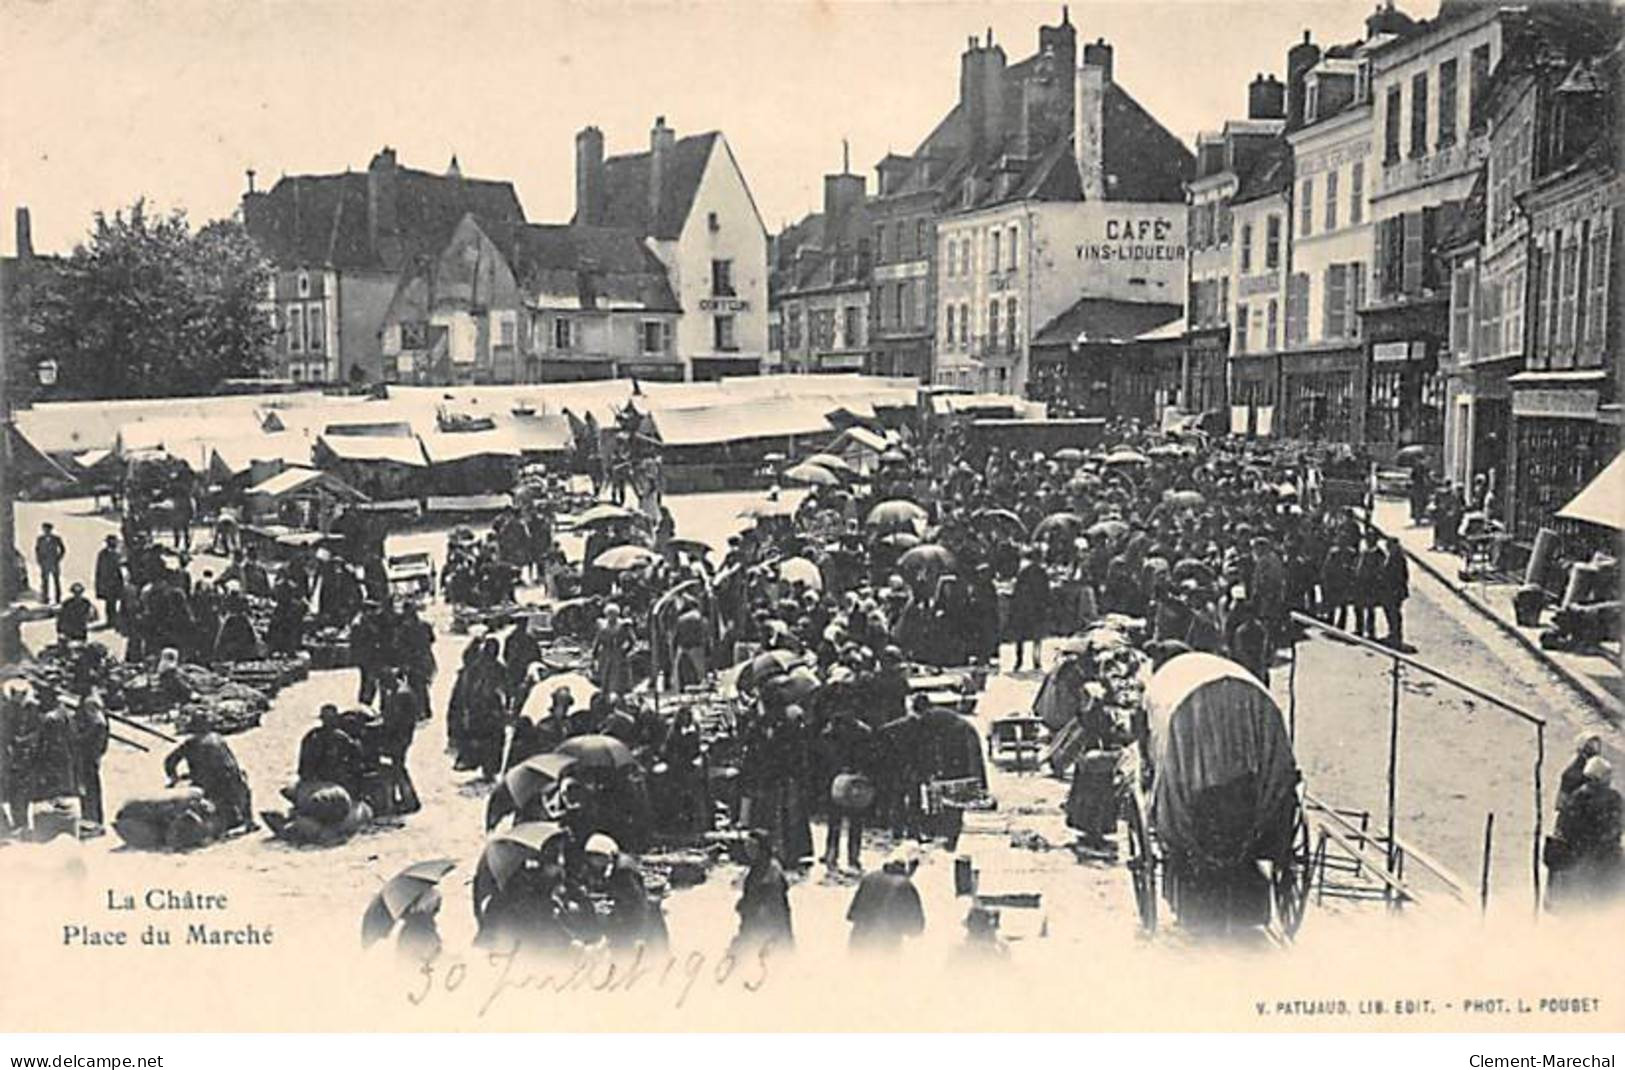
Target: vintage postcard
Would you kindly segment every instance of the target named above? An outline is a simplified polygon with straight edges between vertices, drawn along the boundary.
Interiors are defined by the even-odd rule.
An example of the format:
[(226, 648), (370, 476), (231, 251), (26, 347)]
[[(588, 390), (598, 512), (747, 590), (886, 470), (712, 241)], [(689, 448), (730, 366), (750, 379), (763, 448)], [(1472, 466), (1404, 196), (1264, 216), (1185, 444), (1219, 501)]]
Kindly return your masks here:
[(1610, 3), (1407, 2), (509, 2), (0, 0), (0, 543), (0, 1031), (842, 1031), (1611, 1032), (1625, 1026), (1625, 977), (1611, 961), (1625, 905), (1619, 777), (1622, 294), (1621, 11)]

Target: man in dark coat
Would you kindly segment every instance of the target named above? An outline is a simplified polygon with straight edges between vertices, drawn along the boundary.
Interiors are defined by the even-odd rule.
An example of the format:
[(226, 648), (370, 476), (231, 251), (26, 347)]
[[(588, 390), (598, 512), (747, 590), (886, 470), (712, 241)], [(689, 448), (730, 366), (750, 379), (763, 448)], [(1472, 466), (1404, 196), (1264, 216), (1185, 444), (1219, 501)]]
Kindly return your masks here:
[(351, 655), (359, 670), (357, 701), (370, 706), (378, 695), (379, 676), (388, 661), (387, 631), (384, 608), (376, 602), (367, 601), (349, 630)]
[(770, 838), (759, 831), (753, 831), (745, 841), (749, 865), (735, 909), (740, 919), (739, 929), (730, 948), (731, 954), (740, 957), (769, 945), (788, 951), (794, 946), (791, 910), (788, 899), (788, 883), (782, 866), (775, 856)]
[(887, 861), (881, 871), (864, 875), (847, 912), (847, 919), (852, 925), (849, 947), (859, 951), (897, 951), (905, 937), (917, 936), (924, 930), (924, 913), (919, 895), (911, 880), (912, 859), (900, 848)]
[(55, 621), (57, 636), (60, 641), (83, 641), (87, 639), (90, 625), (97, 613), (93, 604), (85, 595), (83, 584), (76, 582), (71, 585), (69, 596), (59, 607)]
[(42, 601), (52, 603), (62, 600), (61, 564), (67, 552), (65, 544), (59, 535), (55, 533), (53, 524), (48, 522), (41, 525), (41, 532), (35, 542), (35, 557), (39, 572), (39, 591)]
[(1374, 638), (1375, 629), (1374, 608), (1378, 601), (1383, 579), (1384, 563), (1382, 550), (1374, 537), (1368, 537), (1362, 540), (1361, 547), (1355, 561), (1353, 601), (1356, 618), (1356, 633), (1362, 637)]
[(92, 834), (99, 835), (104, 821), (101, 763), (107, 751), (109, 740), (109, 727), (101, 698), (93, 694), (83, 697), (72, 717), (79, 796), (81, 800), (81, 816)]
[(1027, 553), (1023, 558), (1017, 572), (1010, 607), (1010, 623), (1011, 637), (1015, 643), (1015, 672), (1023, 669), (1026, 642), (1030, 640), (1033, 645), (1033, 669), (1041, 669), (1042, 644), (1048, 621), (1050, 592), (1048, 574), (1038, 553)]
[(103, 603), (104, 622), (107, 626), (123, 630), (120, 605), (125, 589), (125, 578), (118, 536), (108, 535), (102, 548), (98, 553), (95, 564), (94, 581), (94, 596)]
[(390, 811), (396, 814), (416, 813), (422, 806), (407, 766), (407, 758), (420, 717), (417, 696), (405, 679), (398, 679), (387, 669), (380, 682), (380, 704), (382, 712), (382, 728), (379, 739), (379, 750), (385, 762), (385, 775), (390, 784)]
[(398, 614), (393, 640), (398, 662), (418, 700), (420, 719), (428, 719), (431, 715), (429, 696), (429, 688), (437, 669), (433, 648), (434, 634), (432, 626), (420, 617), (415, 604), (407, 603)]
[(336, 705), (326, 704), (320, 710), (320, 723), (305, 734), (300, 745), (298, 764), (298, 776), (301, 782), (336, 784), (346, 789), (354, 800), (361, 798), (361, 786), (365, 765), (365, 755), (360, 743), (342, 727), (341, 715)]
[[(247, 832), (258, 828), (253, 815), (251, 791), (247, 779), (228, 744), (217, 732), (207, 732), (190, 736), (170, 752), (164, 761), (164, 772), (171, 787), (184, 777), (204, 793), (204, 797), (215, 806), (221, 832), (241, 826)], [(180, 771), (184, 762), (185, 772)]]
[(1402, 650), (1406, 648), (1403, 633), (1403, 605), (1409, 595), (1408, 566), (1405, 553), (1397, 538), (1389, 537), (1384, 546), (1379, 585), (1380, 599), (1388, 633), (1384, 641), (1395, 649)]

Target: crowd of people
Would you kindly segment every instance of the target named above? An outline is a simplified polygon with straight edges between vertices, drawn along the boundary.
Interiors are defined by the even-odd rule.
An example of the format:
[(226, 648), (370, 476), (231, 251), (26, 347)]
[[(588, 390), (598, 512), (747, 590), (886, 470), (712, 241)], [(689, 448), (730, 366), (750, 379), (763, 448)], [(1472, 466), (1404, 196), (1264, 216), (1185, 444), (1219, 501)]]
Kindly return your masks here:
[[(413, 600), (392, 593), (378, 536), (268, 566), (237, 539), (223, 574), (192, 577), (180, 535), (167, 547), (138, 525), (107, 539), (93, 567), (94, 599), (73, 582), (55, 624), (64, 642), (84, 643), (97, 621), (126, 636), (128, 660), (219, 662), (298, 651), (313, 633), (342, 632), (359, 677), (353, 705), (324, 705), (300, 744), (287, 814), (265, 815), (275, 833), (303, 842), (333, 842), (376, 816), (411, 814), (422, 805), (408, 767), (419, 724), (443, 714), (448, 762), (493, 784), (487, 827), (559, 819), (566, 834), (507, 877), (475, 889), (484, 939), (518, 938), (547, 948), (591, 930), (584, 903), (608, 895), (621, 919), (618, 940), (664, 941), (663, 923), (636, 876), (636, 856), (653, 841), (731, 831), (748, 866), (740, 905), (741, 939), (791, 939), (787, 881), (820, 863), (830, 876), (864, 871), (866, 843), (905, 848), (860, 883), (850, 916), (857, 945), (888, 944), (919, 929), (908, 845), (957, 838), (962, 810), (929, 789), (947, 783), (987, 787), (976, 730), (912, 683), (951, 668), (975, 686), (991, 671), (1043, 672), (1046, 642), (1112, 616), (1142, 620), (1145, 649), (1159, 661), (1187, 649), (1227, 655), (1267, 684), (1278, 651), (1297, 637), (1296, 613), (1405, 650), (1406, 555), (1353, 503), (1328, 494), (1314, 455), (1268, 445), (1157, 434), (1125, 421), (1105, 428), (1105, 449), (1042, 452), (976, 444), (952, 428), (920, 442), (899, 442), (864, 474), (829, 456), (804, 497), (774, 487), (715, 562), (709, 547), (679, 538), (669, 510), (596, 507), (580, 565), (566, 562), (546, 496), (503, 511), (488, 535), (453, 531), (439, 585), (450, 604), (474, 618), (443, 712), (432, 709), (436, 633)], [(10, 821), (38, 797), (79, 796), (87, 821), (102, 822), (97, 762), (109, 734), (94, 687), (68, 705), (38, 688), (5, 719), (7, 769), (35, 769), (25, 801), (6, 777)], [(1603, 759), (1593, 753), (1565, 783), (1558, 830), (1572, 860), (1618, 849), (1619, 812)], [(217, 813), (221, 833), (255, 825), (247, 783), (223, 739), (189, 738), (165, 765), (172, 781), (183, 764)], [(515, 798), (508, 775), (529, 761), (602, 739), (626, 752), (611, 777), (571, 773), (546, 796)], [(46, 524), (35, 547), (39, 569), (60, 589), (65, 547)], [(737, 695), (722, 726), (699, 724), (697, 696)], [(984, 943), (995, 927), (984, 915), (971, 930)]]

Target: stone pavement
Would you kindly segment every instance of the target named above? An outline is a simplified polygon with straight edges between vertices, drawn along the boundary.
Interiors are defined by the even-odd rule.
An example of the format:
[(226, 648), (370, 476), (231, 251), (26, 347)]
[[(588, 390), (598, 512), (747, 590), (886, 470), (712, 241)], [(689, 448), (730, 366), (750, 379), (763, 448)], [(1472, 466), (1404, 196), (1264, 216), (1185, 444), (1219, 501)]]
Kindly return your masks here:
[[(1377, 498), (1372, 521), (1386, 534), (1396, 536), (1412, 561), (1438, 579), (1478, 613), (1487, 618), (1541, 660), (1585, 700), (1617, 727), (1625, 722), (1625, 680), (1622, 676), (1617, 643), (1605, 647), (1606, 653), (1543, 650), (1539, 642), (1540, 627), (1528, 628), (1517, 625), (1512, 602), (1519, 584), (1488, 578), (1463, 581), (1458, 574), (1463, 562), (1458, 555), (1432, 550), (1432, 526), (1411, 526), (1408, 503), (1404, 500)], [(1549, 622), (1549, 612), (1542, 617)]]

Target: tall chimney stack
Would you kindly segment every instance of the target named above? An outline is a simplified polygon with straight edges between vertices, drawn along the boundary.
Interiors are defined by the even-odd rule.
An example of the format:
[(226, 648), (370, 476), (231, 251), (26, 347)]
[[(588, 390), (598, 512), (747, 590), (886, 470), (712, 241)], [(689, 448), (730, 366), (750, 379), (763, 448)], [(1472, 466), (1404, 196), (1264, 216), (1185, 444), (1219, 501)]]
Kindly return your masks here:
[(396, 152), (392, 147), (385, 146), (369, 163), (367, 180), (368, 200), (368, 235), (373, 249), (387, 264), (391, 264), (399, 249), (397, 214), (398, 170)]
[(666, 125), (665, 116), (658, 116), (650, 136), (649, 227), (653, 233), (658, 227), (663, 186), (672, 162), (671, 158), (676, 138), (674, 130)]
[(1306, 117), (1306, 80), (1308, 72), (1318, 64), (1321, 58), (1321, 49), (1312, 42), (1310, 30), (1304, 30), (1301, 42), (1289, 49), (1287, 57), (1287, 105), (1286, 109), (1287, 129), (1293, 130), (1303, 127)]
[(1085, 61), (1078, 69), (1075, 76), (1074, 151), (1084, 200), (1102, 200), (1105, 196), (1103, 149), (1104, 102), (1108, 72), (1106, 67)]
[(595, 126), (587, 126), (576, 134), (575, 182), (576, 224), (594, 226), (601, 225), (604, 208), (604, 141), (602, 132)]
[(17, 260), (24, 261), (32, 259), (34, 255), (31, 232), (31, 217), (29, 209), (25, 206), (19, 206), (15, 212), (15, 234), (16, 254)]

